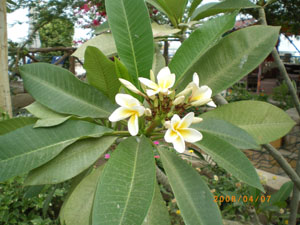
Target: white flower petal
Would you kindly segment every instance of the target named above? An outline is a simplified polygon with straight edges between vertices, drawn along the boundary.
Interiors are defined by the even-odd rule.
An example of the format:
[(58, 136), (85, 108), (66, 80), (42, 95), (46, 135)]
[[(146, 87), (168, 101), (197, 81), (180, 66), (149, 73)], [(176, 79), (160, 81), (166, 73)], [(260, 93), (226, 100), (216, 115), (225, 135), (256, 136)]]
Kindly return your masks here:
[(207, 86), (203, 86), (199, 87), (196, 88), (194, 86), (193, 89), (192, 94), (190, 98), (190, 102), (198, 102), (192, 105), (198, 106), (202, 104), (205, 104), (211, 100), (212, 90)]
[(185, 89), (176, 95), (176, 97), (183, 96), (188, 96), (186, 95), (190, 94), (190, 92), (192, 92), (193, 87), (191, 86), (191, 82)]
[(158, 89), (158, 85), (152, 81), (148, 79), (144, 78), (139, 78), (139, 81), (146, 86), (154, 90), (157, 90)]
[(173, 131), (172, 129), (168, 129), (165, 134), (164, 138), (166, 142), (171, 143), (175, 140), (178, 136), (177, 132)]
[(144, 116), (145, 111), (145, 107), (143, 106), (134, 106), (129, 109), (134, 112), (131, 114), (135, 114), (133, 113), (137, 114), (138, 117), (142, 116), (143, 114)]
[[(169, 88), (173, 87), (173, 86), (175, 82), (175, 78), (176, 80), (175, 74), (171, 74), (169, 68), (167, 67), (165, 67), (166, 69), (163, 68), (159, 73), (157, 77), (158, 82), (158, 86), (165, 91), (162, 93), (166, 93)], [(164, 71), (165, 71), (165, 73), (161, 72)]]
[(128, 129), (129, 133), (133, 136), (136, 136), (138, 134), (139, 128), (138, 121), (138, 117), (135, 113), (134, 115), (132, 115), (128, 121)]
[(194, 117), (194, 112), (192, 112), (188, 113), (184, 118), (182, 118), (180, 123), (178, 127), (180, 129), (186, 128), (190, 126), (192, 124)]
[(198, 87), (199, 85), (199, 77), (197, 73), (195, 72), (193, 75), (193, 81)]
[(124, 79), (120, 78), (119, 77), (119, 81), (127, 88), (133, 92), (140, 95), (141, 93), (142, 95), (141, 91), (140, 91), (130, 82)]
[(204, 105), (211, 101), (213, 99), (208, 98), (210, 99), (203, 99), (205, 98), (201, 99), (197, 101), (191, 102), (191, 105), (194, 106), (199, 106)]
[(171, 118), (171, 127), (173, 130), (174, 131), (177, 129), (179, 124), (181, 120), (179, 116), (176, 114)]
[(159, 93), (159, 89), (156, 91), (148, 89), (147, 88), (146, 92), (149, 97), (154, 96), (158, 93)]
[(218, 106), (212, 101), (211, 101), (207, 103), (208, 106), (216, 108)]
[(174, 148), (177, 152), (182, 153), (185, 151), (185, 144), (184, 140), (180, 134), (178, 134), (178, 136), (172, 143)]
[(180, 129), (179, 132), (185, 141), (193, 143), (198, 141), (202, 140), (203, 137), (201, 133), (198, 131), (194, 129), (190, 128), (186, 128), (184, 129)]
[(130, 108), (134, 106), (139, 106), (142, 104), (139, 101), (130, 95), (126, 94), (117, 94), (115, 98), (116, 101), (118, 105), (125, 107)]
[(125, 107), (120, 107), (118, 108), (110, 115), (109, 120), (112, 122), (114, 122), (122, 120), (127, 118), (131, 116), (132, 115), (132, 111)]
[(184, 102), (185, 98), (185, 96), (181, 96), (177, 97), (173, 102), (173, 105), (178, 105)]

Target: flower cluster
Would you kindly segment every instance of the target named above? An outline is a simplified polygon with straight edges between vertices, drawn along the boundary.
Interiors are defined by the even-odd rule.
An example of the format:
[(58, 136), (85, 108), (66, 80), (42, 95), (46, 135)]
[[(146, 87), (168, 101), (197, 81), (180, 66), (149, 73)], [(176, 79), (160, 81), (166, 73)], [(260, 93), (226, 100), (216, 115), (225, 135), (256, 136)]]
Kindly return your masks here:
[[(167, 130), (164, 135), (165, 141), (173, 144), (175, 150), (181, 153), (185, 151), (185, 142), (189, 142), (193, 143), (202, 140), (202, 134), (198, 131), (188, 127), (193, 123), (197, 123), (202, 121), (202, 119), (194, 116), (194, 112), (190, 112), (181, 119), (178, 114), (182, 114), (187, 108), (195, 106), (201, 106), (206, 104), (215, 108), (215, 105), (211, 99), (212, 91), (208, 86), (199, 86), (199, 78), (196, 72), (193, 76), (193, 81), (189, 83), (183, 91), (176, 95), (174, 90), (172, 89), (175, 83), (176, 78), (175, 74), (172, 73), (167, 66), (161, 69), (156, 78), (155, 77), (152, 71), (150, 71), (150, 79), (144, 78), (138, 78), (143, 91), (141, 91), (130, 82), (123, 79), (119, 79), (124, 86), (132, 92), (141, 96), (145, 99), (145, 104), (149, 107), (145, 107), (139, 100), (128, 94), (117, 94), (115, 98), (117, 103), (120, 107), (113, 112), (109, 118), (110, 122), (117, 122), (129, 118), (128, 123), (128, 131), (133, 137), (139, 133), (139, 117), (144, 117), (146, 123), (149, 121), (148, 126), (140, 132), (150, 136), (157, 134), (155, 129), (162, 124)], [(148, 124), (144, 124), (141, 126), (143, 127)], [(157, 129), (161, 131), (162, 127)]]

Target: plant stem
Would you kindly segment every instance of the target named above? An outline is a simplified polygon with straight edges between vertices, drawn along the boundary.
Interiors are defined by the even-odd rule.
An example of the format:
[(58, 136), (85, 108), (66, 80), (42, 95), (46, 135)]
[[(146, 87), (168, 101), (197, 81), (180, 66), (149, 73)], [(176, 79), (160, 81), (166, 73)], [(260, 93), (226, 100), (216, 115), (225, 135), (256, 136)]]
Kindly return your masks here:
[(150, 125), (147, 129), (145, 134), (146, 136), (150, 136), (154, 129), (159, 125), (160, 125), (161, 122), (159, 118), (156, 118)]
[(266, 144), (262, 146), (272, 155), (272, 156), (281, 167), (294, 183), (298, 188), (300, 191), (300, 178), (296, 172), (293, 169), (290, 165), (281, 154), (278, 150), (271, 145), (270, 144)]
[(104, 134), (104, 136), (126, 136), (124, 137), (130, 136), (130, 133), (127, 131), (115, 131), (113, 132)]

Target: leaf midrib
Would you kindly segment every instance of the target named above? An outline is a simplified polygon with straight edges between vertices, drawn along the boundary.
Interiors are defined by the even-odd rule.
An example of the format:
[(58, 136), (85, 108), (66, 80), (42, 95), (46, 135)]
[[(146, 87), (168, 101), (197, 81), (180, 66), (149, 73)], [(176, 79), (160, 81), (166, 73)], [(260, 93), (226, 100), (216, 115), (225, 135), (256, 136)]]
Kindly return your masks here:
[(125, 8), (124, 0), (121, 0), (122, 8), (121, 6), (125, 19), (126, 26), (128, 33), (129, 41), (132, 52), (133, 57), (134, 67), (136, 72), (136, 76), (139, 77), (138, 69), (137, 64), (136, 58), (135, 51), (132, 38), (129, 24), (128, 22), (128, 18)]
[[(211, 83), (216, 80), (219, 80), (219, 76), (222, 74), (231, 74), (230, 73), (232, 66), (241, 62), (241, 59), (237, 57), (235, 57), (232, 61), (231, 59), (231, 63), (226, 63), (226, 65), (223, 65), (221, 69), (215, 70), (214, 75), (215, 76), (206, 77), (206, 83), (207, 85)], [(270, 33), (272, 32), (266, 34), (269, 34), (263, 38), (261, 38), (254, 44), (249, 48), (247, 48), (247, 50), (242, 53), (244, 53), (243, 56), (247, 55), (249, 57), (250, 54), (249, 53), (253, 52), (253, 49), (255, 49), (262, 45), (263, 43), (266, 39), (270, 39)], [(229, 39), (228, 36), (223, 39), (227, 40)], [(239, 39), (243, 41), (246, 39)], [(248, 60), (244, 63), (247, 64)], [(235, 31), (238, 32), (243, 32), (241, 31)], [(245, 70), (248, 71), (249, 71), (249, 69)], [(246, 42), (247, 41), (243, 42), (246, 43)], [(238, 77), (237, 81), (239, 79)], [(263, 25), (258, 25), (261, 26)], [(247, 29), (246, 27), (245, 29)], [(232, 83), (234, 83), (233, 81)], [(272, 33), (273, 35), (273, 32)], [(237, 34), (236, 35), (237, 37)], [(229, 70), (229, 73), (228, 72)]]
[[(216, 43), (218, 38), (219, 37), (221, 32), (217, 32), (215, 36), (212, 38), (211, 39), (212, 41), (207, 43), (208, 47), (201, 52), (203, 53), (201, 53), (194, 58), (189, 66), (184, 70), (182, 74), (178, 79), (176, 83), (176, 87), (186, 75), (186, 74), (193, 66), (198, 61), (199, 61), (202, 56), (208, 52), (211, 48), (215, 46), (214, 43)], [(227, 21), (229, 22), (225, 24), (224, 27), (228, 25), (232, 21)], [(225, 31), (221, 33), (223, 34)]]
[(137, 160), (139, 151), (137, 150), (139, 150), (140, 142), (138, 142), (136, 149), (135, 157), (134, 162), (133, 169), (133, 173), (130, 184), (129, 190), (125, 204), (120, 220), (119, 225), (122, 225), (124, 218), (125, 214), (126, 214), (129, 201), (130, 198), (132, 193), (133, 187), (134, 182), (136, 174)]
[[(93, 108), (102, 113), (109, 114), (111, 113), (108, 111), (103, 110), (103, 109), (98, 107), (94, 105), (88, 101), (85, 101), (87, 100), (81, 98), (77, 95), (73, 95), (69, 92), (65, 91), (67, 89), (58, 88), (50, 84), (53, 84), (49, 82), (41, 79), (35, 76), (30, 76), (32, 75), (27, 74), (28, 77), (27, 78), (31, 79), (37, 82), (43, 86), (47, 88), (49, 88), (55, 91), (62, 93), (68, 98), (74, 99), (76, 103), (77, 102), (83, 103), (83, 104)], [(76, 97), (78, 98), (74, 98), (74, 96)], [(46, 85), (49, 84), (51, 85)]]
[[(193, 203), (189, 205), (193, 206), (191, 208), (193, 212), (194, 216), (195, 214), (196, 216), (199, 220), (199, 221), (203, 222), (201, 217), (199, 217), (199, 214), (197, 212), (197, 207), (195, 205), (193, 200), (190, 195), (185, 195), (185, 197), (188, 201), (186, 202), (190, 202)], [(183, 183), (181, 179), (177, 179), (179, 185), (183, 191), (183, 192), (180, 193), (188, 193), (188, 191), (184, 184)], [(176, 167), (174, 167), (172, 163), (169, 162), (168, 157), (167, 158), (165, 154), (164, 158), (165, 157), (167, 163), (171, 169), (171, 171), (177, 171)], [(163, 150), (159, 151), (163, 154), (164, 154)], [(179, 206), (179, 203), (178, 204)]]

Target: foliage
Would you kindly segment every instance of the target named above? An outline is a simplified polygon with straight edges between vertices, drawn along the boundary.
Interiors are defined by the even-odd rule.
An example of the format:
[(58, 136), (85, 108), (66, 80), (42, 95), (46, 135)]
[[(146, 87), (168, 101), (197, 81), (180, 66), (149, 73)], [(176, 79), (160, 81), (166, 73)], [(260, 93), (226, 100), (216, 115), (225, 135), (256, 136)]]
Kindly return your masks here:
[[(10, 179), (5, 182), (0, 183), (0, 224), (7, 224), (26, 225), (30, 224), (35, 225), (57, 225), (60, 223), (56, 219), (61, 205), (68, 186), (62, 186), (58, 189), (56, 189), (53, 195), (52, 200), (48, 208), (47, 213), (43, 217), (43, 211), (46, 207), (44, 203), (52, 189), (51, 186), (43, 186), (39, 188), (34, 186), (29, 188), (24, 188), (23, 184), (25, 177), (21, 176), (22, 177), (15, 177), (14, 179)], [(33, 188), (36, 188), (35, 194)]]
[(282, 82), (279, 86), (274, 88), (273, 90), (273, 94), (272, 98), (280, 103), (279, 107), (285, 110), (287, 110), (293, 107), (294, 106), (293, 102), (292, 97), (289, 92), (286, 82)]
[[(222, 225), (221, 213), (205, 181), (182, 157), (187, 146), (193, 146), (211, 156), (219, 165), (238, 179), (259, 190), (264, 191), (257, 174), (251, 163), (239, 149), (256, 148), (286, 134), (296, 124), (282, 110), (267, 103), (256, 101), (245, 101), (232, 103), (199, 115), (203, 118), (195, 117), (193, 112), (186, 113), (194, 107), (201, 107), (201, 113), (205, 105), (216, 107), (211, 97), (231, 86), (249, 72), (256, 68), (275, 46), (280, 28), (267, 26), (254, 26), (223, 36), (232, 27), (237, 12), (227, 14), (206, 21), (184, 41), (187, 27), (183, 28), (181, 34), (182, 45), (170, 63), (170, 68), (166, 67), (162, 57), (158, 57), (154, 50), (154, 39), (146, 3), (142, 0), (107, 0), (105, 4), (109, 25), (119, 58), (114, 58), (114, 62), (110, 61), (105, 53), (95, 48), (85, 46), (85, 67), (88, 72), (87, 84), (79, 80), (66, 70), (53, 65), (39, 63), (23, 66), (20, 70), (26, 89), (38, 101), (27, 108), (39, 119), (35, 125), (33, 121), (10, 121), (16, 126), (7, 126), (0, 138), (0, 180), (3, 181), (20, 174), (29, 172), (25, 184), (55, 184), (73, 178), (71, 189), (60, 211), (60, 220), (66, 224), (139, 225), (144, 224), (163, 225), (170, 224), (166, 207), (157, 188), (155, 150), (160, 156), (163, 176), (167, 176), (181, 214), (185, 224)], [(152, 1), (162, 9), (176, 28), (185, 18), (184, 13), (187, 9), (187, 1), (160, 0)], [(232, 1), (225, 0), (234, 9), (254, 6), (246, 0), (237, 5)], [(159, 146), (154, 146), (153, 141), (164, 138), (165, 143)], [(112, 152), (109, 160), (105, 161), (102, 157), (107, 151)], [(163, 213), (157, 212), (158, 207)]]

